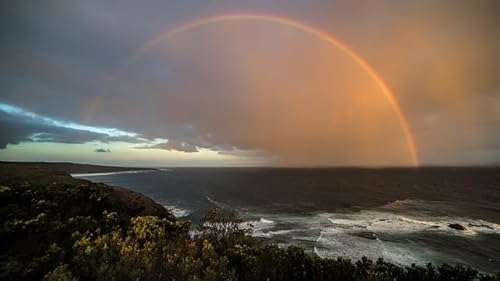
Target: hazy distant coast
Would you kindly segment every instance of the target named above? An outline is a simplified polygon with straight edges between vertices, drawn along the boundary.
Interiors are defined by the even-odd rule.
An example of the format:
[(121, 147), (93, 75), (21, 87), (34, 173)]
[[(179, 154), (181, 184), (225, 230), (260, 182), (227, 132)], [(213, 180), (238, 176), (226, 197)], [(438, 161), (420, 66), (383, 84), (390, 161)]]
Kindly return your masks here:
[(49, 169), (53, 171), (65, 172), (69, 174), (94, 174), (124, 172), (134, 172), (155, 171), (159, 170), (155, 168), (133, 167), (126, 167), (108, 166), (88, 164), (83, 164), (67, 162), (16, 162), (0, 161), (0, 165), (5, 164), (15, 165), (21, 167), (30, 167), (37, 166)]

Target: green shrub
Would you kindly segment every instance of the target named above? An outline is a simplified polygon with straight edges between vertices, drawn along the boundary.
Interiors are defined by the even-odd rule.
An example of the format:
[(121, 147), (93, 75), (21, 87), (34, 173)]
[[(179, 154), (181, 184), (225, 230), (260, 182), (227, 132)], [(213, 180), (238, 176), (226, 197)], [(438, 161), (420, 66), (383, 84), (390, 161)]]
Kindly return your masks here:
[(242, 221), (236, 214), (217, 209), (208, 212), (196, 229), (196, 235), (190, 234), (191, 223), (176, 221), (171, 215), (138, 216), (136, 211), (111, 198), (109, 187), (73, 180), (58, 174), (53, 179), (42, 176), (30, 181), (8, 181), (0, 184), (0, 269), (0, 280), (193, 280), (215, 281), (220, 280), (316, 280), (320, 281), (341, 280), (500, 280), (498, 276), (486, 276), (466, 266), (434, 265), (402, 267), (380, 260), (374, 261), (364, 258), (354, 263), (347, 259), (323, 259), (305, 252), (302, 247), (292, 246), (285, 249), (266, 244), (249, 236), (247, 230), (240, 227)]

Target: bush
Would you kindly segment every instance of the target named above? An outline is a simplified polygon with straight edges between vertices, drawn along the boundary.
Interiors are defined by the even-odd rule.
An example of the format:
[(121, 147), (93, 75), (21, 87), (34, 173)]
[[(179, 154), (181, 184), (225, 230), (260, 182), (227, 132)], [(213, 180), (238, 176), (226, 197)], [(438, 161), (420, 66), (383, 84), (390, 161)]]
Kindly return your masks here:
[(498, 276), (486, 276), (469, 267), (444, 265), (422, 267), (418, 266), (400, 267), (381, 260), (374, 261), (364, 258), (354, 263), (347, 259), (323, 259), (305, 252), (303, 248), (292, 246), (285, 249), (266, 244), (249, 236), (248, 230), (240, 227), (242, 221), (236, 214), (219, 209), (214, 209), (207, 213), (193, 236), (190, 223), (177, 221), (170, 216), (155, 215), (138, 217), (136, 210), (130, 210), (124, 205), (110, 199), (110, 189), (104, 186), (73, 181), (57, 175), (58, 182), (49, 181), (43, 176), (35, 181), (5, 182), (0, 185), (0, 216), (2, 220), (0, 227), (0, 280), (7, 280), (204, 280), (208, 281), (225, 280), (316, 280), (320, 281), (337, 280), (500, 280)]

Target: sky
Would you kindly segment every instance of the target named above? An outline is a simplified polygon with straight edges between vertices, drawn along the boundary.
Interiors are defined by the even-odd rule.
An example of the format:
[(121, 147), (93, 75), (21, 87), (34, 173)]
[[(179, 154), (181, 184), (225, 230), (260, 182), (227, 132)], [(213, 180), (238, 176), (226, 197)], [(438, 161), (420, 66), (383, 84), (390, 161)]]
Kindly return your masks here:
[(500, 165), (500, 1), (367, 1), (299, 0), (243, 1), (50, 1), (2, 1), (0, 8), (0, 161), (63, 161), (126, 166), (365, 166)]

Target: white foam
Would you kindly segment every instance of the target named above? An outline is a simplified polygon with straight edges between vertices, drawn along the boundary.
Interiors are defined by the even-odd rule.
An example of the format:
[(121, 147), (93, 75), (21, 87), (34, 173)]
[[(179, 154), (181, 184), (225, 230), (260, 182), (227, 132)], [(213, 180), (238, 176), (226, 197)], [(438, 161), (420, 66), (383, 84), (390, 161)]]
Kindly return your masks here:
[(383, 241), (379, 239), (366, 239), (362, 237), (350, 235), (352, 234), (345, 229), (341, 229), (337, 227), (326, 227), (321, 232), (316, 241), (318, 243), (314, 248), (314, 252), (319, 256), (323, 258), (329, 258), (346, 257), (355, 260), (362, 258), (364, 256), (374, 259), (381, 257), (388, 261), (398, 264), (403, 264), (408, 265), (413, 263), (418, 264), (425, 264), (426, 260), (414, 255), (416, 251), (400, 247), (395, 243)]
[(367, 228), (367, 225), (363, 224), (363, 222), (355, 220), (349, 219), (338, 219), (328, 218), (328, 222), (329, 220), (332, 224), (341, 225), (352, 227), (363, 228)]
[(76, 178), (83, 177), (88, 177), (105, 176), (121, 174), (131, 174), (148, 173), (158, 171), (156, 170), (132, 170), (130, 171), (108, 172), (98, 173), (74, 173), (70, 174), (71, 176)]
[[(398, 233), (435, 232), (440, 232), (452, 235), (472, 236), (481, 233), (500, 233), (500, 228), (495, 224), (491, 222), (460, 217), (411, 217), (391, 213), (363, 211), (363, 212), (352, 214), (332, 214), (342, 218), (328, 218), (328, 221), (338, 228), (344, 229), (349, 232), (356, 232), (364, 229), (376, 233)], [(466, 230), (457, 230), (448, 226), (451, 224), (459, 224), (466, 228)]]
[(396, 200), (392, 202), (390, 202), (380, 207), (380, 208), (385, 209), (404, 209), (413, 206), (420, 206), (424, 204), (425, 204), (426, 201), (419, 200), (413, 199), (405, 199), (403, 200)]
[(299, 231), (302, 231), (302, 229), (285, 229), (283, 230), (269, 231), (270, 234), (275, 235), (280, 235), (287, 234)]
[(174, 170), (170, 168), (160, 168), (157, 170), (159, 170), (163, 172), (173, 172)]
[(263, 218), (261, 218), (260, 221), (261, 223), (270, 224), (274, 223), (274, 221), (265, 219)]
[(184, 209), (174, 205), (164, 205), (165, 208), (173, 214), (176, 218), (180, 218), (188, 216), (191, 212), (190, 210)]
[(213, 199), (208, 196), (206, 196), (206, 199), (210, 202), (217, 206), (219, 208), (224, 209), (228, 209), (229, 207), (228, 205), (217, 201)]
[[(381, 257), (390, 262), (401, 265), (417, 264), (422, 265), (433, 261), (453, 258), (429, 248), (423, 248), (419, 243), (406, 240), (402, 242), (397, 239), (393, 241), (388, 237), (413, 233), (417, 234), (427, 232), (452, 236), (471, 237), (483, 233), (500, 233), (500, 225), (482, 220), (459, 217), (434, 217), (415, 214), (411, 215), (407, 214), (403, 215), (384, 211), (363, 211), (352, 213), (320, 213), (313, 215), (271, 215), (261, 214), (264, 218), (247, 222), (254, 226), (252, 233), (254, 237), (274, 238), (278, 241), (286, 240), (288, 245), (306, 242), (311, 244), (311, 251), (324, 258), (331, 258), (344, 257), (356, 260), (364, 256), (374, 259)], [(448, 226), (455, 223), (465, 226), (466, 230), (454, 229)]]
[(261, 218), (258, 220), (246, 221), (240, 224), (240, 227), (247, 229), (251, 231), (251, 235), (255, 237), (271, 238), (274, 234), (268, 231), (270, 229), (274, 227), (275, 226), (275, 222), (271, 220)]

